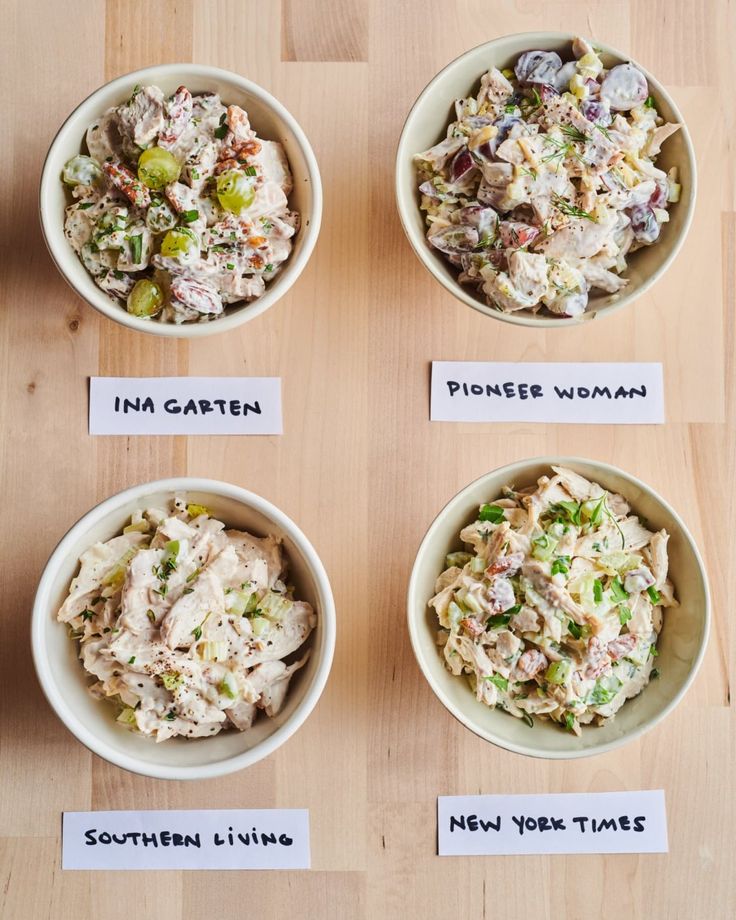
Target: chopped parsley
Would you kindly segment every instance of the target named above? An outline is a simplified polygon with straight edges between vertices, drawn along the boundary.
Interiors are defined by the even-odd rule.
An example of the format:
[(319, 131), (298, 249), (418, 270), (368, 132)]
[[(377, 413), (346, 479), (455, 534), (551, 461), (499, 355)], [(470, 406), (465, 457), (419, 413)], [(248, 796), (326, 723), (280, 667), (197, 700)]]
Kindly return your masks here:
[(85, 202), (87, 203), (83, 203), (79, 204), (78, 209), (80, 210), (84, 210), (88, 209), (92, 207), (94, 203), (90, 202)]
[(134, 664), (136, 659), (136, 656), (131, 656), (129, 660), (128, 659), (128, 664)]
[(176, 715), (175, 711), (171, 710), (164, 716), (165, 720), (169, 721), (173, 721), (176, 717)]
[(94, 618), (95, 614), (93, 610), (85, 609), (82, 614), (83, 621), (85, 621), (90, 620), (93, 616)]
[(271, 263), (268, 263), (265, 267), (265, 272), (269, 273), (273, 271), (274, 267)]
[(610, 588), (612, 597), (617, 602), (625, 601), (628, 597), (628, 594), (625, 590), (623, 584), (619, 578), (615, 578), (612, 582)]
[(219, 139), (224, 139), (228, 132), (228, 126), (226, 122), (227, 115), (224, 112), (222, 116), (221, 116), (218, 128), (214, 132), (214, 136)]
[(656, 106), (654, 98), (650, 95), (651, 96), (648, 96), (644, 103), (644, 106), (648, 108), (656, 108)]

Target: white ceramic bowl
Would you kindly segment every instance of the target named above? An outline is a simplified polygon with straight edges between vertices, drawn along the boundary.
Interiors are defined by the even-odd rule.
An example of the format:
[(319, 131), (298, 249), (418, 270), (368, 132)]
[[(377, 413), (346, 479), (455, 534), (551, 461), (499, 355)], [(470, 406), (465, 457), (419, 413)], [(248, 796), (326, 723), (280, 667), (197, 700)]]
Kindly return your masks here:
[[(149, 67), (120, 77), (102, 86), (81, 103), (64, 122), (51, 145), (42, 172), (39, 204), (42, 229), (50, 253), (60, 272), (78, 295), (107, 317), (136, 330), (164, 336), (194, 338), (226, 332), (256, 317), (272, 306), (289, 290), (306, 266), (319, 234), (322, 211), (322, 188), (317, 162), (306, 135), (292, 115), (270, 94), (252, 82), (234, 73), (212, 67), (183, 63)], [(104, 111), (128, 98), (136, 84), (156, 84), (168, 95), (183, 83), (195, 94), (209, 91), (219, 93), (225, 104), (238, 104), (247, 111), (252, 125), (260, 137), (283, 144), (293, 174), (294, 189), (289, 199), (290, 206), (301, 214), (301, 226), (288, 261), (274, 280), (268, 284), (263, 295), (250, 303), (228, 308), (222, 317), (206, 323), (163, 323), (134, 316), (97, 286), (64, 236), (64, 210), (69, 202), (68, 192), (60, 178), (65, 163), (82, 150), (87, 127)]]
[[(37, 675), (48, 701), (67, 728), (93, 752), (122, 768), (145, 775), (165, 779), (200, 779), (222, 775), (250, 766), (276, 750), (302, 725), (318, 701), (327, 680), (334, 654), (336, 618), (330, 583), (320, 559), (307, 538), (287, 516), (268, 501), (237, 486), (206, 479), (172, 478), (135, 486), (105, 500), (80, 519), (61, 540), (46, 565), (36, 594), (32, 619), (32, 649)], [(56, 621), (56, 613), (65, 598), (72, 578), (78, 570), (80, 554), (96, 542), (118, 535), (134, 510), (167, 502), (176, 493), (185, 493), (191, 501), (204, 504), (227, 525), (263, 536), (270, 534), (281, 537), (289, 563), (290, 581), (295, 585), (297, 597), (313, 605), (319, 622), (307, 642), (312, 652), (307, 665), (294, 676), (283, 710), (273, 720), (261, 716), (249, 732), (227, 731), (205, 739), (171, 739), (161, 744), (121, 728), (114, 720), (112, 707), (88, 694), (89, 681), (77, 656), (77, 643), (69, 638), (66, 626)]]
[[(420, 546), (411, 575), (408, 592), (408, 624), (412, 644), (419, 666), (437, 697), (458, 720), (481, 737), (513, 752), (551, 759), (575, 758), (607, 752), (636, 738), (662, 720), (678, 704), (695, 677), (706, 648), (710, 623), (710, 599), (706, 573), (698, 550), (683, 521), (663, 499), (641, 481), (619, 469), (600, 462), (568, 457), (543, 457), (514, 463), (482, 476), (451, 499), (431, 525)], [(550, 721), (536, 720), (533, 728), (502, 711), (493, 709), (477, 701), (465, 680), (449, 673), (435, 641), (439, 625), (434, 610), (427, 605), (433, 595), (435, 578), (443, 571), (446, 554), (461, 549), (460, 530), (477, 518), (478, 506), (500, 496), (502, 487), (511, 484), (519, 488), (533, 484), (554, 465), (565, 465), (610, 491), (622, 494), (655, 531), (664, 528), (669, 532), (670, 575), (681, 607), (666, 609), (658, 645), (660, 678), (650, 682), (640, 695), (626, 702), (613, 721), (601, 727), (584, 725), (581, 738), (564, 731)]]
[[(430, 247), (426, 239), (425, 213), (421, 211), (413, 157), (444, 139), (448, 124), (454, 119), (454, 100), (478, 93), (481, 75), (492, 66), (502, 69), (513, 65), (522, 52), (534, 49), (557, 51), (564, 60), (571, 58), (572, 33), (530, 32), (501, 37), (474, 48), (448, 64), (424, 89), (408, 115), (399, 142), (396, 159), (395, 189), (399, 215), (410, 244), (425, 267), (456, 298), (484, 314), (513, 324), (542, 327), (562, 327), (608, 314), (630, 303), (646, 291), (667, 269), (685, 239), (693, 214), (696, 195), (696, 167), (693, 147), (681, 113), (663, 86), (638, 62), (632, 61), (646, 76), (659, 112), (666, 120), (681, 123), (683, 127), (666, 141), (656, 164), (665, 171), (674, 166), (679, 167), (682, 186), (681, 201), (670, 207), (670, 222), (663, 227), (658, 243), (632, 254), (625, 275), (630, 282), (620, 294), (598, 293), (591, 297), (589, 310), (580, 318), (556, 318), (523, 311), (505, 313), (488, 305), (481, 294), (457, 281), (457, 271), (438, 251)], [(607, 67), (633, 59), (597, 40), (593, 43), (602, 50), (602, 60)]]

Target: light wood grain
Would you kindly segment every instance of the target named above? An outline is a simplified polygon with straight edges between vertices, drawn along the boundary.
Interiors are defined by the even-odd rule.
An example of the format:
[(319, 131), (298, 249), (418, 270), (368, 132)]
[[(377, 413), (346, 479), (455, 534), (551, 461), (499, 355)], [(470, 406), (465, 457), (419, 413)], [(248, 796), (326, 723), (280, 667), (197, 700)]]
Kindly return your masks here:
[[(736, 192), (728, 146), (734, 143), (734, 6), (723, 0), (408, 1), (194, 0), (68, 0), (63, 4), (5, 2), (0, 42), (3, 200), (0, 275), (0, 461), (7, 526), (0, 531), (3, 703), (0, 714), (0, 914), (8, 920), (195, 920), (210, 915), (388, 920), (407, 917), (612, 918), (643, 920), (725, 920), (734, 914), (734, 716), (729, 687), (734, 661), (731, 603), (736, 587), (732, 523), (736, 516), (735, 286)], [(271, 758), (233, 777), (193, 784), (165, 783), (129, 775), (93, 757), (66, 732), (45, 704), (33, 674), (28, 643), (29, 612), (37, 578), (54, 543), (74, 520), (106, 495), (139, 481), (180, 472), (229, 480), (265, 495), (296, 519), (316, 545), (330, 573), (338, 606), (339, 634), (334, 670), (319, 707), (296, 736)], [(416, 547), (434, 514), (460, 487), (487, 470), (522, 457), (560, 451), (612, 461), (647, 481), (680, 510), (705, 554), (714, 596), (714, 632), (700, 676), (680, 708), (650, 735), (618, 752), (576, 763), (546, 763), (505, 753), (468, 734), (436, 701), (414, 663), (404, 625), (406, 583)], [(501, 34), (536, 29), (575, 30), (629, 51), (667, 83), (688, 119), (699, 159), (700, 195), (690, 238), (669, 274), (632, 308), (589, 326), (545, 333), (496, 323), (453, 301), (418, 264), (400, 231), (392, 196), (393, 156), (404, 116), (422, 87), (444, 64), (469, 47)], [(323, 231), (313, 259), (294, 289), (272, 311), (237, 332), (191, 345), (131, 334), (100, 318), (67, 288), (46, 255), (36, 218), (36, 191), (43, 155), (58, 125), (78, 101), (107, 79), (143, 65), (187, 59), (237, 70), (274, 93), (301, 122), (316, 149), (326, 190)], [(302, 806), (311, 809), (314, 870), (309, 873), (139, 873), (62, 873), (59, 864), (60, 812), (67, 809)], [(661, 428), (433, 425), (428, 422), (428, 362), (439, 359), (657, 360), (665, 365), (668, 424)], [(668, 797), (670, 855), (440, 860), (435, 854), (435, 801), (443, 793), (613, 790), (664, 787)], [(281, 438), (91, 439), (86, 435), (87, 377), (94, 374), (270, 374), (283, 376), (286, 433)]]

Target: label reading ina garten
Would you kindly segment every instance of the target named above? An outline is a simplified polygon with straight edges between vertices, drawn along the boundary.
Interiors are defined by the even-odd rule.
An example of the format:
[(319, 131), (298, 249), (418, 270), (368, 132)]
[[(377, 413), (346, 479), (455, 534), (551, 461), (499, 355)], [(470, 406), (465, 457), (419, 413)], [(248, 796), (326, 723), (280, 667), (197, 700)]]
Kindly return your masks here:
[(282, 434), (281, 379), (276, 377), (163, 377), (141, 378), (92, 377), (90, 385), (89, 431), (90, 435), (255, 435)]
[(431, 401), (431, 420), (465, 422), (514, 422), (620, 424), (661, 424), (665, 421), (662, 366), (658, 363), (512, 363), (435, 361), (432, 365)]
[(504, 795), (448, 796), (438, 798), (438, 854), (443, 856), (612, 853), (653, 853), (668, 852), (668, 842), (664, 790), (624, 792), (534, 795)]
[(63, 816), (62, 868), (85, 870), (197, 869), (309, 869), (310, 863), (309, 812), (303, 809), (248, 809), (244, 810), (133, 811), (66, 812)]

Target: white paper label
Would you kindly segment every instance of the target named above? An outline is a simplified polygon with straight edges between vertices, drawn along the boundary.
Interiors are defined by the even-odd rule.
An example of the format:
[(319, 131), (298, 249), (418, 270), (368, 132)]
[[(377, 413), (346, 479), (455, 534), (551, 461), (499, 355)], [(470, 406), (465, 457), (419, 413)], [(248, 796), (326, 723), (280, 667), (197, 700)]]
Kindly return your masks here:
[(438, 798), (438, 854), (444, 856), (609, 853), (651, 853), (668, 852), (668, 842), (664, 790), (624, 792), (534, 795), (447, 796)]
[(282, 434), (281, 379), (276, 377), (163, 377), (141, 378), (92, 377), (90, 385), (89, 431), (90, 435), (255, 435)]
[(521, 422), (597, 424), (663, 424), (665, 420), (662, 365), (658, 363), (512, 363), (435, 361), (432, 365), (431, 400), (431, 420), (463, 422)]
[(309, 869), (310, 863), (309, 812), (303, 809), (245, 809), (240, 810), (130, 811), (64, 812), (63, 819), (62, 868), (76, 870), (202, 869), (213, 870), (236, 869)]

